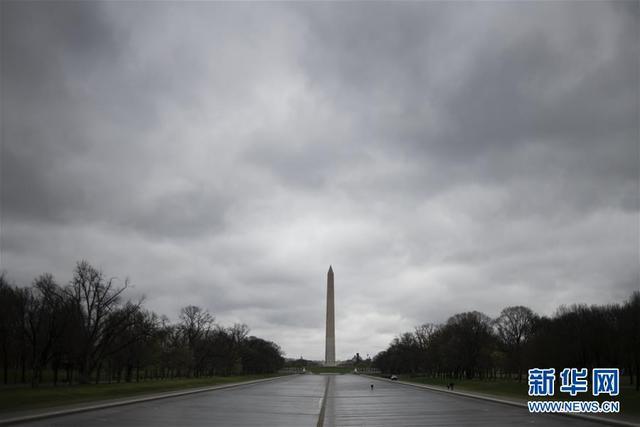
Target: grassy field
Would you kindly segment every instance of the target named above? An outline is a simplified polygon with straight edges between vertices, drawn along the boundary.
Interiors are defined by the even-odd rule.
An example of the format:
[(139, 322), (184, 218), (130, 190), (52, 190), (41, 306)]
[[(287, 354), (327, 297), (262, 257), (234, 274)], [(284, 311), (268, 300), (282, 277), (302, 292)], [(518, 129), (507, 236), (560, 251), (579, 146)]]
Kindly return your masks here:
[(14, 387), (0, 388), (0, 414), (4, 413), (24, 411), (77, 404), (103, 400), (116, 399), (147, 394), (172, 391), (260, 379), (277, 376), (281, 374), (270, 374), (266, 375), (256, 375), (163, 380), (148, 381), (137, 383), (124, 383), (76, 385), (68, 386), (50, 386), (33, 389), (28, 387)]
[[(528, 396), (528, 388), (526, 376), (521, 383), (515, 380), (451, 380), (418, 376), (402, 375), (398, 378), (403, 381), (439, 386), (445, 388), (448, 383), (453, 382), (456, 391), (467, 391), (475, 393), (488, 395), (525, 401), (528, 400), (547, 400), (547, 398), (534, 398)], [(636, 392), (634, 388), (628, 384), (628, 378), (621, 378), (621, 388), (619, 396), (614, 397), (604, 396), (599, 396), (595, 398), (588, 393), (576, 396), (574, 399), (569, 394), (556, 392), (553, 400), (615, 400), (621, 402), (621, 414), (623, 417), (627, 416), (635, 420), (640, 420), (640, 392)]]

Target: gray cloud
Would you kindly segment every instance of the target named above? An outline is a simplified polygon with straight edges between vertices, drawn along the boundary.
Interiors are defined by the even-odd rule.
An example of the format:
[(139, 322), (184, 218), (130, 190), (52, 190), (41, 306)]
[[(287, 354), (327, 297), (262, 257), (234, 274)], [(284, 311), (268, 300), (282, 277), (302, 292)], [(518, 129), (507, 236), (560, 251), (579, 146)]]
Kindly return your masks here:
[(638, 2), (233, 4), (219, 3), (2, 2), (2, 113), (0, 263), (17, 283), (27, 286), (37, 274), (49, 270), (64, 284), (76, 260), (86, 257), (110, 274), (132, 279), (131, 297), (146, 294), (148, 307), (175, 318), (180, 307), (192, 303), (210, 309), (220, 323), (247, 322), (256, 334), (279, 342), (288, 355), (321, 358), (323, 346), (324, 279), (329, 263), (336, 271), (338, 357), (379, 352), (394, 335), (424, 321), (438, 322), (459, 311), (477, 309), (495, 316), (505, 305), (524, 304), (549, 315), (559, 304), (618, 302), (638, 287), (640, 184)]

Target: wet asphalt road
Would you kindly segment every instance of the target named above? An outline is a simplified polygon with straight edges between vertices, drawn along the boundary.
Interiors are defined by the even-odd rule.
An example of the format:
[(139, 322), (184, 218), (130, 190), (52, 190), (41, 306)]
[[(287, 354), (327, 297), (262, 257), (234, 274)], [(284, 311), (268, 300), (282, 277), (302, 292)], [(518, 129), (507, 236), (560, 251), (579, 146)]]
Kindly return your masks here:
[[(594, 426), (601, 425), (567, 417), (531, 415), (526, 409), (474, 399), (450, 395), (352, 375), (301, 375), (250, 385), (93, 411), (48, 419), (21, 425), (38, 426), (206, 426), (317, 426), (322, 407), (326, 386), (327, 394), (324, 409), (324, 426), (507, 426), (511, 425), (566, 426)], [(369, 389), (371, 382), (375, 384), (374, 390)]]

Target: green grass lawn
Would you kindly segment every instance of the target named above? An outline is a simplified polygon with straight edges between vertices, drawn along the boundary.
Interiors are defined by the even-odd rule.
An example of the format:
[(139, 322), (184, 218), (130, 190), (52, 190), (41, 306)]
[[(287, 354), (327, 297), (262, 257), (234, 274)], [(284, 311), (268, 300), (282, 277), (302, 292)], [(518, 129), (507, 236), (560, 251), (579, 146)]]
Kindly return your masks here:
[(268, 374), (264, 375), (255, 375), (220, 377), (162, 380), (147, 381), (136, 383), (91, 384), (83, 385), (61, 386), (45, 386), (38, 388), (22, 387), (0, 388), (0, 414), (56, 407), (103, 400), (116, 399), (147, 394), (172, 391), (260, 379), (278, 376), (282, 374)]
[[(547, 398), (537, 398), (528, 396), (528, 386), (526, 376), (520, 384), (517, 380), (508, 380), (504, 379), (492, 380), (452, 380), (419, 376), (400, 375), (399, 379), (404, 381), (439, 386), (445, 388), (448, 383), (453, 382), (456, 391), (465, 391), (510, 399), (525, 401), (530, 400), (547, 400)], [(620, 416), (625, 417), (633, 418), (634, 421), (640, 420), (640, 392), (636, 392), (634, 387), (629, 385), (629, 378), (620, 378), (621, 383), (619, 396), (614, 397), (604, 396), (599, 396), (595, 398), (588, 393), (580, 394), (573, 399), (569, 394), (556, 392), (553, 400), (613, 400), (620, 401), (621, 409)]]

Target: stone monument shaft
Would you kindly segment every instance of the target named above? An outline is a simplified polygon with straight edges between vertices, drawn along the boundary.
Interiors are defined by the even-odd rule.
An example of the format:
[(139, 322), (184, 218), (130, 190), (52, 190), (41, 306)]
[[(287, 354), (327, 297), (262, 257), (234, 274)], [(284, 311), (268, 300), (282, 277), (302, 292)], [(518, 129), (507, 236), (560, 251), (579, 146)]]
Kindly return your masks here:
[(327, 295), (326, 318), (326, 334), (325, 357), (325, 366), (335, 366), (335, 323), (334, 300), (334, 275), (331, 265), (327, 275)]

